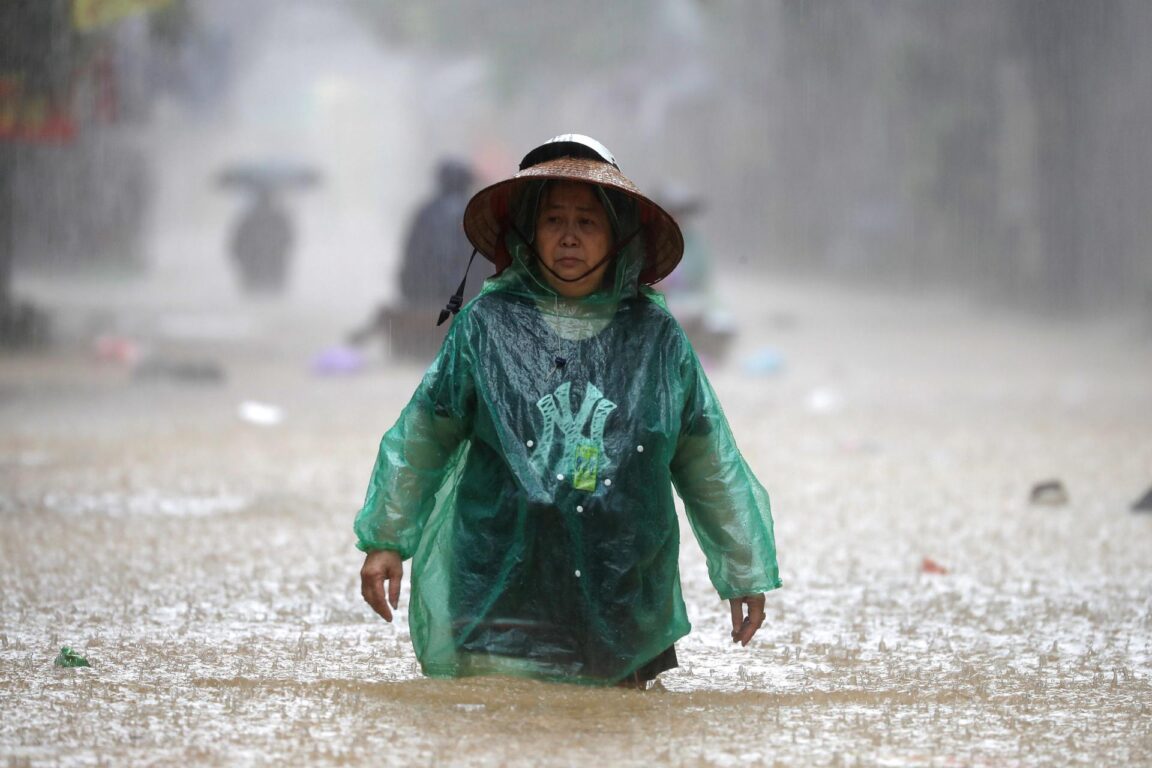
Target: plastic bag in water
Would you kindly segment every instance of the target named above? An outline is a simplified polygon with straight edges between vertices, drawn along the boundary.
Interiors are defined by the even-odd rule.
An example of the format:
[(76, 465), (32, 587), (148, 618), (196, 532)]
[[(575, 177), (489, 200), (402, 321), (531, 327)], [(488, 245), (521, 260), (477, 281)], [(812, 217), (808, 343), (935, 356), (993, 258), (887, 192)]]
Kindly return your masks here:
[(91, 667), (89, 661), (71, 648), (65, 646), (60, 649), (59, 655), (54, 659), (54, 666), (59, 667), (71, 668), (80, 667)]

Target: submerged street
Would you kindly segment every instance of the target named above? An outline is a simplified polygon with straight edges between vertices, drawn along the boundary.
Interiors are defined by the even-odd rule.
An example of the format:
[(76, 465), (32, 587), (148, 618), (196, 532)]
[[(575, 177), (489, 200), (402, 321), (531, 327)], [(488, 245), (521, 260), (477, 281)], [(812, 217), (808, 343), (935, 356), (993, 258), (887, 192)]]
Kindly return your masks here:
[[(46, 353), (7, 356), (0, 367), (0, 751), (8, 765), (283, 764), (604, 765), (1134, 765), (1152, 761), (1152, 514), (1130, 510), (1152, 483), (1152, 341), (1141, 320), (1042, 323), (953, 298), (885, 294), (759, 277), (724, 284), (742, 331), (729, 361), (708, 367), (742, 450), (772, 495), (784, 588), (768, 596), (768, 622), (746, 650), (729, 645), (727, 607), (712, 592), (698, 547), (683, 524), (682, 579), (694, 630), (677, 646), (681, 665), (647, 693), (501, 679), (429, 680), (418, 673), (406, 628), (406, 590), (397, 624), (384, 624), (361, 601), (351, 521), (364, 493), (378, 441), (417, 383), (421, 370), (372, 352), (358, 374), (317, 374), (311, 360), (345, 330), (327, 316), (226, 300), (178, 323), (149, 290), (122, 290), (116, 310), (143, 338), (139, 362), (76, 342)], [(79, 311), (72, 292), (45, 282), (39, 293), (65, 323)], [(61, 645), (88, 658), (89, 669), (52, 666)], [(1057, 493), (1029, 502), (1033, 485), (1058, 480), (1067, 498)]]

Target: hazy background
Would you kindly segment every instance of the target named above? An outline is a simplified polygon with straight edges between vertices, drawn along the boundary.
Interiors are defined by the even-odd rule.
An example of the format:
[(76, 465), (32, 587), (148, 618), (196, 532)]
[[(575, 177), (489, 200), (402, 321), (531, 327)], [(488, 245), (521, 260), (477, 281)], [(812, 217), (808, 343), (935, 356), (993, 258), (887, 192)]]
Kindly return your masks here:
[[(526, 0), (0, 0), (0, 341), (23, 350), (0, 353), (0, 761), (10, 764), (569, 765), (1031, 766), (1152, 764), (1152, 440), (1152, 141), (1152, 3), (1145, 0), (686, 0), (559, 3)], [(651, 696), (500, 679), (442, 682), (421, 677), (406, 628), (407, 593), (390, 625), (362, 604), (352, 529), (381, 437), (419, 383), (421, 360), (397, 364), (379, 345), (364, 347), (360, 368), (337, 345), (383, 301), (392, 301), (405, 229), (448, 153), (470, 161), (484, 183), (510, 174), (526, 150), (562, 131), (598, 137), (645, 191), (680, 184), (707, 203), (699, 223), (718, 271), (717, 302), (737, 327), (727, 360), (701, 355), (743, 454), (771, 494), (784, 588), (768, 596), (769, 620), (748, 648), (730, 647), (729, 616), (683, 523), (682, 581), (693, 632), (676, 645), (682, 663)], [(285, 290), (253, 296), (239, 283), (228, 245), (249, 194), (219, 179), (225, 170), (254, 166), (270, 173), (309, 170), (319, 181), (284, 193), (296, 232)], [(91, 660), (89, 669), (52, 666), (63, 644)], [(433, 337), (438, 301), (419, 326)]]
[(240, 299), (227, 257), (227, 241), (244, 196), (213, 181), (229, 163), (304, 163), (323, 174), (320, 186), (287, 195), (297, 228), (293, 273), (279, 308), (329, 312), (351, 324), (390, 293), (406, 219), (431, 191), (436, 160), (450, 153), (474, 162), (484, 182), (507, 176), (525, 150), (560, 132), (583, 132), (604, 141), (643, 189), (679, 183), (708, 201), (701, 226), (723, 271), (765, 281), (783, 273), (904, 289), (944, 289), (999, 307), (1090, 316), (1121, 309), (1146, 311), (1151, 302), (1152, 146), (1146, 135), (1152, 108), (1152, 6), (1142, 0), (1027, 0), (792, 2), (689, 0), (572, 3), (435, 0), (413, 3), (378, 0), (138, 0), (124, 3), (3, 0), (0, 17), (0, 169), (0, 249), (12, 275), (7, 296), (60, 303), (62, 274), (88, 303), (154, 296), (167, 307), (205, 308)]

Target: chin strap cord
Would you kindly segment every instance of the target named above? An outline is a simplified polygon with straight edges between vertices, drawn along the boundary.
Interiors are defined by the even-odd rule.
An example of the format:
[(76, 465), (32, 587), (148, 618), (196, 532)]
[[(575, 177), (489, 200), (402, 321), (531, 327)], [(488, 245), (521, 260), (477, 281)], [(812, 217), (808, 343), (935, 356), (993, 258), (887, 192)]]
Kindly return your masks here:
[(449, 317), (458, 313), (462, 306), (463, 302), (463, 294), (465, 289), (467, 277), (477, 251), (478, 250), (474, 248), (470, 257), (463, 277), (456, 291), (449, 300), (445, 307), (440, 311), (439, 318), (436, 324), (438, 326), (442, 325)]
[[(639, 227), (618, 244), (614, 249), (599, 262), (577, 277), (566, 278), (558, 274), (546, 264), (540, 256), (533, 243), (526, 238), (516, 225), (512, 222), (511, 227), (514, 232), (528, 248), (537, 262), (557, 279), (563, 282), (570, 283), (582, 280), (596, 271), (603, 265), (616, 259), (619, 255), (641, 231), (642, 227)], [(456, 291), (450, 298), (445, 306), (440, 312), (436, 325), (440, 326), (452, 316), (459, 312), (463, 303), (463, 294), (465, 289), (468, 273), (478, 251), (474, 248), (470, 257), (461, 281)]]

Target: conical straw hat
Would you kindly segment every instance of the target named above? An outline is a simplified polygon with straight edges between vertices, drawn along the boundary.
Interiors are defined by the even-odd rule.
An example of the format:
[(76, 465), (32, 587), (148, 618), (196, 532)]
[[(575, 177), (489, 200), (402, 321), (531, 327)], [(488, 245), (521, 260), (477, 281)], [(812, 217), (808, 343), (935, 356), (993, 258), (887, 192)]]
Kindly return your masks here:
[(593, 139), (575, 134), (567, 134), (555, 138), (529, 152), (522, 161), (520, 170), (513, 176), (482, 189), (471, 198), (464, 215), (464, 229), (473, 246), (501, 270), (509, 265), (510, 259), (504, 246), (504, 236), (510, 227), (515, 203), (530, 181), (543, 180), (587, 182), (620, 192), (634, 200), (638, 207), (645, 252), (645, 262), (640, 274), (640, 281), (645, 284), (654, 284), (672, 272), (683, 256), (684, 243), (680, 228), (670, 214), (645, 195), (619, 170), (610, 152)]

